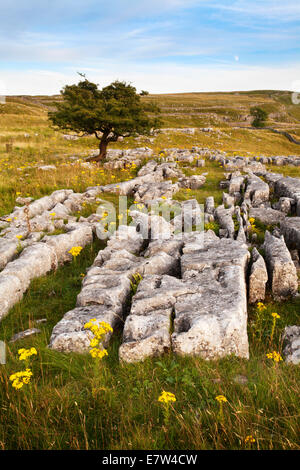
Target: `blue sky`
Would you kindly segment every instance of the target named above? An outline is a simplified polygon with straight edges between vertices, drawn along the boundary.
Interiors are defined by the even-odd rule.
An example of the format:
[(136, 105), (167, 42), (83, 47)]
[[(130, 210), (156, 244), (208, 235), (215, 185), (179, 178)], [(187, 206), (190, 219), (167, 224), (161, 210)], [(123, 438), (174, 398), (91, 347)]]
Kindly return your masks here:
[(49, 94), (58, 93), (64, 84), (78, 82), (77, 71), (84, 72), (90, 80), (97, 82), (101, 87), (116, 79), (129, 81), (138, 88), (157, 93), (191, 91), (220, 91), (258, 89), (295, 89), (300, 79), (300, 0), (279, 1), (275, 0), (147, 0), (14, 0), (8, 1), (0, 0), (0, 94)]

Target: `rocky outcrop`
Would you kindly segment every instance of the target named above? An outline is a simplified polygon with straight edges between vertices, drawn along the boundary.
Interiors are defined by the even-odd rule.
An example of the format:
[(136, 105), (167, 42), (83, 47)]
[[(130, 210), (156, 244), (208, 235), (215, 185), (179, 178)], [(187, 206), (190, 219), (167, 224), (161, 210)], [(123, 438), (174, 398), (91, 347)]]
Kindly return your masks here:
[(296, 215), (300, 217), (300, 178), (285, 177), (277, 180), (274, 186), (275, 193), (278, 197), (282, 197), (282, 196), (290, 198), (294, 201), (294, 203), (296, 210)]
[(20, 256), (15, 260), (8, 263), (0, 274), (0, 319), (4, 317), (13, 306), (16, 303), (20, 300), (34, 278), (40, 277), (57, 268), (58, 264), (70, 259), (71, 255), (67, 252), (74, 246), (84, 246), (92, 242), (93, 236), (91, 227), (78, 224), (69, 233), (45, 238), (42, 242), (34, 243), (23, 250)]
[(275, 299), (284, 299), (290, 296), (296, 295), (298, 288), (298, 281), (296, 269), (286, 245), (283, 237), (277, 238), (272, 235), (266, 230), (264, 246), (265, 256), (273, 295)]
[[(123, 336), (123, 342), (119, 349), (119, 357), (121, 361), (128, 362), (135, 362), (143, 360), (147, 357), (156, 357), (170, 350), (171, 346), (171, 340), (170, 333), (172, 312), (175, 298), (172, 295), (176, 282), (181, 283), (177, 279), (167, 276), (146, 276), (141, 282), (133, 299), (130, 313), (125, 322)], [(175, 287), (175, 293), (179, 289)]]
[(219, 206), (215, 209), (214, 214), (215, 220), (219, 223), (221, 231), (220, 235), (225, 238), (234, 238), (235, 229), (234, 224), (232, 217), (234, 208), (232, 207), (228, 209), (225, 209), (224, 205), (220, 205), (222, 206)]
[(285, 214), (282, 212), (278, 210), (273, 209), (270, 207), (261, 207), (255, 208), (251, 207), (249, 211), (249, 217), (252, 218), (257, 219), (266, 225), (276, 225), (283, 221), (285, 218)]
[[(228, 354), (234, 354), (248, 358), (248, 344), (246, 328), (247, 318), (245, 273), (248, 257), (247, 249), (233, 240), (220, 240), (211, 232), (207, 232), (203, 248), (203, 234), (191, 234), (185, 241), (181, 262), (182, 280), (167, 276), (146, 276), (141, 282), (132, 303), (131, 311), (125, 322), (123, 341), (119, 351), (120, 359), (126, 362), (134, 362), (162, 354), (172, 348), (175, 353), (198, 355), (207, 359), (222, 357)], [(172, 335), (170, 328), (173, 310), (175, 314), (174, 331)]]
[(285, 242), (289, 249), (293, 250), (297, 250), (300, 251), (300, 217), (291, 217), (289, 218), (285, 218), (283, 222), (282, 222), (280, 226), (281, 234), (284, 236)]
[(249, 255), (248, 251), (245, 246), (236, 241), (225, 239), (220, 240), (211, 233), (206, 233), (204, 249), (198, 250), (190, 245), (183, 249), (184, 254), (181, 260), (182, 272), (182, 278), (184, 285), (193, 291), (176, 299), (175, 310), (174, 332), (172, 336), (172, 346), (175, 353), (198, 355), (207, 359), (213, 359), (230, 354), (248, 358), (247, 317), (247, 298), (245, 276)]
[(254, 206), (258, 206), (263, 203), (269, 201), (269, 185), (260, 178), (254, 175), (252, 175), (247, 177), (247, 184), (246, 189), (244, 195), (244, 201), (248, 201), (250, 205)]
[(253, 248), (252, 253), (252, 262), (250, 274), (249, 279), (249, 303), (252, 304), (258, 301), (263, 301), (265, 298), (266, 284), (268, 280), (268, 274), (265, 262), (263, 258), (259, 253), (256, 248)]
[(282, 337), (284, 346), (283, 353), (285, 357), (286, 362), (292, 364), (296, 365), (300, 363), (300, 326), (287, 326), (285, 329)]
[[(82, 352), (88, 350), (89, 344), (89, 334), (84, 328), (84, 324), (91, 318), (107, 322), (114, 330), (119, 323), (123, 323), (123, 318), (126, 311), (131, 293), (132, 285), (135, 281), (134, 275), (146, 276), (156, 274), (167, 274), (178, 275), (179, 267), (179, 259), (166, 253), (166, 247), (160, 251), (157, 244), (152, 256), (148, 257), (141, 256), (141, 251), (144, 246), (145, 241), (142, 233), (137, 231), (135, 226), (120, 226), (108, 242), (107, 247), (99, 253), (83, 281), (82, 289), (77, 298), (76, 308), (66, 313), (63, 318), (54, 328), (50, 340), (50, 348), (66, 352), (75, 351)], [(151, 226), (151, 217), (142, 213), (144, 221)], [(157, 229), (161, 226), (158, 220), (159, 216), (153, 216), (156, 220), (155, 225)], [(158, 232), (152, 235), (155, 241), (158, 236)], [(148, 254), (152, 255), (151, 246)]]

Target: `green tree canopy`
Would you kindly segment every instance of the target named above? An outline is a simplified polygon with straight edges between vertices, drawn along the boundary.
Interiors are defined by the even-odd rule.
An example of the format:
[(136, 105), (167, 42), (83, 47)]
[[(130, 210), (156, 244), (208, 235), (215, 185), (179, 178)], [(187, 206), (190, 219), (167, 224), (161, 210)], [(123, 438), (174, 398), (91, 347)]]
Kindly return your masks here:
[(160, 111), (156, 105), (143, 103), (135, 88), (126, 82), (116, 81), (105, 87), (99, 90), (97, 85), (85, 79), (76, 85), (66, 85), (61, 92), (63, 101), (57, 105), (57, 110), (49, 113), (49, 118), (54, 125), (66, 130), (71, 130), (81, 135), (94, 134), (100, 142), (99, 147), (100, 151), (98, 156), (90, 159), (97, 161), (105, 159), (108, 146), (110, 142), (115, 142), (120, 137), (136, 136), (141, 134), (146, 135), (150, 134), (151, 129), (160, 127), (160, 121), (157, 115)]
[(254, 118), (252, 124), (253, 128), (254, 127), (260, 128), (265, 126), (266, 121), (268, 117), (268, 113), (266, 111), (259, 107), (253, 107), (250, 109), (250, 113)]

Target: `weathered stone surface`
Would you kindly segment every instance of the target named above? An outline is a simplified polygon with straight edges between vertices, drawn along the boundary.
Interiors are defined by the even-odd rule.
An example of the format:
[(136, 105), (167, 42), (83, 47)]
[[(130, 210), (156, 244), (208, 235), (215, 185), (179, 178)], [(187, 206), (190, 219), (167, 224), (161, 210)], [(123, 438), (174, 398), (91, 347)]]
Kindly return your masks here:
[(10, 341), (12, 343), (22, 339), (27, 338), (34, 335), (41, 333), (41, 330), (36, 328), (31, 328), (18, 333), (13, 336)]
[(278, 179), (275, 183), (275, 194), (279, 196), (279, 197), (283, 196), (288, 197), (294, 199), (299, 196), (300, 196), (300, 178), (293, 178), (288, 176)]
[(149, 239), (153, 240), (160, 239), (169, 239), (175, 228), (161, 216), (153, 215), (149, 216), (149, 215), (142, 212), (136, 211), (130, 211), (130, 215), (133, 219), (133, 223), (137, 229), (137, 231), (143, 235), (144, 239)]
[(219, 224), (220, 228), (224, 230), (224, 238), (234, 238), (235, 229), (234, 227), (234, 223), (232, 217), (233, 212), (234, 208), (232, 207), (228, 209), (225, 209), (224, 205), (220, 205), (222, 206), (219, 206), (215, 209), (214, 216), (216, 220)]
[(229, 189), (229, 194), (232, 195), (236, 192), (241, 192), (241, 191), (244, 186), (244, 182), (245, 178), (244, 176), (233, 176), (235, 177), (231, 177), (229, 184), (228, 191)]
[(171, 345), (170, 329), (172, 312), (176, 297), (175, 296), (186, 292), (186, 289), (180, 280), (169, 276), (153, 276), (146, 276), (140, 283), (135, 296), (134, 296), (130, 313), (125, 322), (123, 337), (123, 344), (120, 346), (119, 353), (120, 360), (127, 362), (133, 362), (140, 361), (148, 357), (154, 357), (162, 354), (170, 349)]
[(284, 197), (280, 197), (278, 203), (273, 206), (274, 208), (282, 212), (286, 215), (287, 215), (292, 212), (292, 208), (295, 204), (295, 201), (291, 198)]
[(141, 361), (148, 357), (157, 357), (170, 350), (171, 345), (170, 334), (169, 332), (170, 328), (172, 309), (166, 310), (159, 310), (145, 316), (135, 315), (131, 314), (127, 319), (124, 327), (123, 338), (123, 343), (119, 349), (119, 357), (121, 361), (128, 362), (134, 362)]
[(139, 185), (134, 191), (134, 197), (136, 201), (141, 202), (148, 203), (148, 204), (161, 198), (172, 198), (173, 194), (177, 192), (179, 188), (178, 183), (173, 184), (172, 181), (164, 181), (157, 183), (151, 183)]
[(178, 234), (182, 232), (185, 233), (191, 232), (194, 230), (199, 231), (204, 229), (204, 218), (203, 209), (196, 200), (183, 201), (181, 206), (180, 213), (174, 217), (171, 221), (171, 225), (174, 226), (174, 233)]
[(256, 248), (253, 248), (252, 253), (252, 261), (253, 261), (249, 278), (249, 303), (252, 304), (258, 301), (264, 301), (265, 297), (266, 284), (268, 280), (268, 274), (265, 262), (263, 258), (259, 253)]
[(36, 243), (25, 249), (21, 254), (19, 258), (9, 263), (2, 272), (2, 276), (10, 276), (17, 277), (20, 281), (23, 292), (29, 287), (31, 280), (46, 274), (57, 267), (57, 259), (53, 250), (45, 244), (41, 243)]
[(0, 239), (0, 270), (4, 268), (7, 264), (10, 261), (16, 256), (17, 252), (17, 243), (18, 242), (5, 239)]
[(230, 354), (234, 354), (243, 357), (248, 357), (247, 318), (247, 301), (245, 275), (249, 254), (245, 246), (236, 241), (224, 239), (220, 240), (213, 237), (208, 237), (203, 248), (192, 253), (183, 255), (181, 260), (183, 281), (185, 285), (194, 288), (196, 292), (177, 298), (175, 305), (175, 313), (174, 332), (172, 336), (172, 343), (173, 349), (176, 353), (198, 355), (207, 359), (212, 359)]
[(223, 202), (223, 205), (229, 207), (230, 207), (234, 206), (235, 202), (235, 201), (234, 197), (229, 195), (230, 194), (224, 193), (223, 194), (222, 198)]
[[(186, 245), (182, 259), (182, 280), (167, 275), (161, 276), (146, 276), (141, 282), (133, 301), (130, 314), (125, 322), (124, 341), (119, 350), (121, 360), (128, 362), (138, 361), (161, 354), (170, 348), (170, 334), (169, 329), (171, 314), (174, 308), (175, 314), (174, 333), (171, 338), (172, 346), (177, 354), (193, 354), (208, 358), (222, 357), (227, 354), (235, 354), (248, 358), (248, 347), (246, 327), (247, 316), (246, 301), (245, 271), (249, 254), (244, 246), (232, 240), (221, 240), (213, 233), (207, 233), (206, 244), (203, 249), (203, 234), (193, 234)], [(201, 235), (199, 242), (197, 246), (197, 237)]]
[(144, 254), (145, 257), (150, 257), (156, 255), (157, 253), (164, 252), (173, 257), (174, 258), (179, 258), (184, 244), (183, 240), (179, 240), (173, 237), (167, 240), (156, 240), (152, 242), (150, 242)]
[(3, 271), (0, 275), (0, 320), (6, 315), (13, 306), (15, 304), (22, 298), (24, 290), (21, 283), (19, 278), (15, 276), (6, 274), (3, 275)]
[(244, 200), (249, 201), (253, 205), (258, 205), (269, 200), (269, 187), (267, 183), (266, 183), (260, 178), (254, 175), (252, 175), (247, 177), (247, 184), (246, 189), (244, 195)]
[(275, 182), (274, 187), (275, 194), (280, 197), (284, 196), (293, 199), (296, 210), (296, 215), (300, 217), (300, 178), (286, 177), (279, 179)]
[(268, 225), (275, 225), (281, 222), (285, 219), (285, 215), (283, 212), (273, 209), (269, 207), (265, 207), (253, 208), (251, 206), (249, 213), (249, 217), (252, 218), (260, 220), (263, 224)]
[(296, 269), (290, 255), (282, 236), (280, 239), (273, 236), (266, 230), (265, 237), (265, 241), (263, 247), (265, 251), (265, 255), (269, 276), (271, 283), (273, 296), (277, 299), (282, 299), (296, 295), (298, 288), (298, 282)]
[(72, 229), (67, 233), (58, 235), (54, 237), (50, 237), (46, 236), (43, 240), (43, 243), (47, 244), (47, 246), (52, 248), (56, 255), (59, 263), (64, 263), (64, 262), (72, 259), (72, 256), (69, 252), (70, 249), (75, 246), (79, 246), (84, 247), (89, 244), (93, 241), (93, 234), (92, 229), (90, 225), (80, 224), (74, 223)]
[(283, 336), (284, 349), (283, 352), (286, 362), (292, 364), (296, 365), (300, 363), (300, 326), (294, 325), (296, 326), (287, 326), (284, 331)]
[(112, 238), (107, 242), (107, 247), (113, 250), (117, 250), (124, 249), (131, 253), (136, 255), (140, 253), (145, 243), (145, 241), (141, 233), (137, 232), (136, 227), (130, 226), (120, 225), (114, 233)]
[(39, 166), (38, 169), (38, 170), (47, 171), (55, 170), (57, 169), (55, 165), (41, 165), (43, 166)]
[[(100, 305), (92, 305), (83, 307), (76, 308), (66, 313), (63, 318), (54, 328), (51, 335), (49, 347), (62, 352), (87, 352), (90, 348), (90, 340), (93, 335), (83, 327), (90, 319), (95, 318), (98, 322), (103, 321), (111, 325), (112, 328), (116, 328), (121, 321), (122, 317), (122, 313), (121, 308), (110, 309), (106, 306)], [(103, 346), (106, 347), (112, 334), (107, 332), (103, 342)]]
[(205, 183), (206, 181), (206, 177), (202, 175), (193, 175), (189, 177), (179, 178), (178, 183), (179, 183), (179, 187), (184, 188), (194, 189), (198, 189), (202, 187)]
[(215, 206), (214, 201), (214, 197), (210, 196), (211, 197), (207, 197), (205, 203), (205, 213), (212, 214), (214, 214)]
[(285, 241), (285, 242), (289, 249), (293, 250), (296, 249), (300, 251), (300, 217), (293, 217), (289, 218), (285, 218), (280, 225), (281, 234), (283, 234)]
[[(135, 251), (137, 255), (142, 248), (144, 241), (138, 232), (134, 233), (135, 227), (121, 226), (110, 239), (107, 247), (99, 253), (84, 279), (82, 289), (77, 298), (77, 308), (65, 314), (64, 318), (58, 323), (52, 333), (50, 347), (60, 350), (81, 352), (88, 349), (89, 338), (83, 328), (88, 315), (93, 312), (92, 318), (98, 318), (94, 313), (100, 313), (103, 317), (103, 312), (110, 312), (110, 316), (106, 316), (104, 320), (114, 328), (118, 319), (122, 318), (127, 307), (134, 279), (134, 275), (139, 274), (147, 278), (153, 274), (179, 274), (179, 256), (173, 256), (176, 247), (179, 251), (180, 242), (174, 240), (173, 245), (163, 247), (166, 251), (159, 250), (160, 240), (153, 241), (153, 255), (148, 258), (138, 257), (122, 247), (132, 248), (134, 240), (136, 244)], [(142, 349), (151, 348), (152, 340), (147, 339)], [(166, 335), (160, 332), (159, 335), (163, 343)], [(160, 327), (165, 323), (161, 320)], [(167, 253), (170, 249), (172, 256)], [(126, 242), (126, 233), (129, 237)]]

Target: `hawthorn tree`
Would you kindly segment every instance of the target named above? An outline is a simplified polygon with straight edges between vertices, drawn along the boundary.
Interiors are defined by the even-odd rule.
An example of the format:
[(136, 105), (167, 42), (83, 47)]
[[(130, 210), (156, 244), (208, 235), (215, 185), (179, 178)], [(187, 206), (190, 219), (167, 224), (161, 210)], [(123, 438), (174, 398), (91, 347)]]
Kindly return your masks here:
[(109, 142), (115, 142), (120, 137), (136, 136), (142, 134), (148, 136), (152, 128), (159, 128), (161, 124), (158, 117), (159, 109), (155, 104), (146, 104), (141, 101), (141, 97), (136, 93), (136, 88), (125, 82), (115, 81), (109, 85), (99, 90), (96, 84), (84, 79), (77, 84), (65, 86), (61, 92), (63, 98), (62, 102), (57, 104), (57, 110), (49, 113), (49, 118), (54, 125), (65, 130), (71, 130), (82, 136), (87, 134), (96, 136), (99, 141), (99, 155), (88, 160), (98, 161), (98, 162), (105, 159)]
[(263, 109), (259, 107), (253, 107), (250, 109), (250, 113), (253, 118), (252, 126), (257, 128), (261, 128), (265, 126), (266, 121), (268, 117), (268, 113)]

